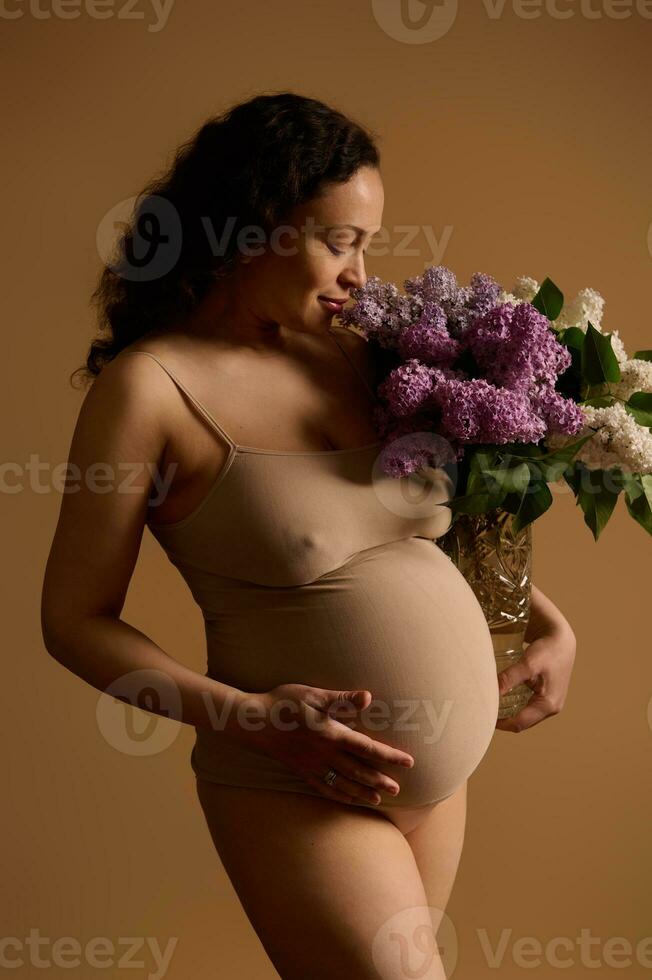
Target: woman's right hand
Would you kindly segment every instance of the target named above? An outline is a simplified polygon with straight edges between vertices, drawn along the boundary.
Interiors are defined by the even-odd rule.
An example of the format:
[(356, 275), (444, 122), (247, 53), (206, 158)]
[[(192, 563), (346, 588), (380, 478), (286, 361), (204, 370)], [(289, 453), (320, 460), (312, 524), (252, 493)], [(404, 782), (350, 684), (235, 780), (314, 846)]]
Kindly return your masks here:
[[(344, 802), (381, 802), (374, 787), (396, 795), (400, 789), (398, 782), (375, 767), (384, 763), (412, 766), (415, 760), (409, 754), (352, 729), (347, 724), (371, 701), (371, 693), (365, 690), (344, 692), (319, 688), (301, 684), (287, 683), (262, 693), (246, 693), (243, 702), (243, 716), (248, 722), (231, 728), (230, 734), (247, 748), (280, 761), (326, 797)], [(324, 777), (331, 767), (338, 773), (333, 785), (326, 784)]]

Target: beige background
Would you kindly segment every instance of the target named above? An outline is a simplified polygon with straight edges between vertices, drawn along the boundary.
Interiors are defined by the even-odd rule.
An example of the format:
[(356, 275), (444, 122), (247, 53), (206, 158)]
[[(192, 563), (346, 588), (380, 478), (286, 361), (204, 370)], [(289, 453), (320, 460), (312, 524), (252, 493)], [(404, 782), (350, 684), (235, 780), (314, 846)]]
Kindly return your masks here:
[[(195, 797), (189, 759), (194, 733), (190, 727), (159, 721), (171, 745), (141, 759), (112, 745), (97, 721), (98, 692), (47, 657), (38, 624), (40, 585), (61, 498), (50, 482), (53, 467), (65, 461), (82, 394), (68, 386), (68, 374), (83, 361), (94, 328), (88, 302), (100, 268), (95, 233), (104, 215), (166, 165), (175, 146), (210, 114), (261, 91), (288, 89), (332, 103), (380, 132), (386, 195), (385, 226), (429, 224), (447, 244), (434, 258), (422, 233), (414, 241), (418, 256), (388, 255), (370, 262), (367, 271), (399, 282), (434, 262), (451, 266), (464, 283), (475, 269), (489, 272), (510, 287), (518, 274), (552, 277), (568, 296), (589, 284), (606, 296), (605, 329), (619, 328), (629, 352), (652, 345), (649, 309), (652, 140), (649, 122), (651, 10), (597, 0), (559, 3), (574, 15), (562, 20), (548, 4), (534, 20), (519, 15), (535, 7), (466, 3), (441, 38), (412, 44), (388, 27), (387, 4), (345, 0), (237, 4), (177, 1), (160, 31), (150, 4), (107, 6), (107, 19), (96, 19), (81, 4), (79, 18), (40, 15), (16, 0), (17, 18), (2, 17), (4, 90), (15, 96), (5, 111), (3, 169), (4, 457), (23, 469), (22, 488), (3, 497), (4, 696), (3, 782), (6, 793), (2, 933), (23, 942), (33, 928), (51, 941), (70, 935), (84, 945), (93, 937), (179, 937), (166, 977), (260, 979), (276, 977), (215, 855)], [(494, 976), (481, 942), (507, 936), (500, 976), (509, 980), (529, 974), (511, 955), (517, 940), (600, 937), (591, 954), (603, 963), (607, 939), (621, 936), (633, 945), (652, 933), (649, 913), (652, 666), (649, 625), (649, 538), (626, 513), (623, 500), (597, 545), (569, 496), (556, 495), (553, 507), (535, 526), (535, 582), (560, 605), (577, 632), (579, 653), (564, 712), (519, 735), (499, 731), (470, 783), (467, 844), (448, 912), (460, 943), (456, 977)], [(204, 672), (201, 615), (152, 537), (146, 534), (123, 616), (183, 662)], [(126, 968), (93, 969), (88, 963), (75, 969), (52, 967), (47, 976), (120, 977)], [(154, 967), (150, 952), (139, 950), (129, 977), (145, 978)], [(576, 947), (561, 951), (574, 977), (590, 973)], [(620, 977), (647, 977), (651, 970), (634, 956)], [(40, 491), (28, 481), (30, 456), (44, 464)], [(561, 970), (544, 954), (537, 978), (555, 978)], [(24, 966), (12, 976), (42, 976), (23, 947)]]

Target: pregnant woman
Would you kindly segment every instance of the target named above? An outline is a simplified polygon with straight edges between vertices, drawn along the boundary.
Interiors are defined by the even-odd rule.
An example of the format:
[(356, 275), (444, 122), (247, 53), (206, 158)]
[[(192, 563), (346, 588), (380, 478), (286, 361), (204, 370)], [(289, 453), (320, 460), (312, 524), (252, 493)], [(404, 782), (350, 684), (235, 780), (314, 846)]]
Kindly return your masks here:
[[(450, 524), (448, 477), (432, 467), (402, 481), (383, 475), (374, 411), (380, 369), (363, 337), (332, 322), (353, 288), (365, 284), (364, 252), (382, 223), (383, 193), (377, 145), (363, 128), (324, 103), (290, 93), (256, 97), (209, 121), (178, 152), (169, 173), (149, 186), (140, 201), (140, 215), (123, 234), (119, 262), (105, 268), (96, 296), (109, 334), (93, 342), (85, 368), (94, 381), (80, 412), (69, 456), (83, 474), (92, 463), (136, 464), (128, 492), (95, 493), (86, 485), (65, 497), (45, 575), (42, 618), (46, 647), (55, 658), (92, 684), (143, 708), (138, 689), (157, 687), (162, 705), (172, 687), (180, 699), (179, 719), (197, 730), (191, 759), (200, 803), (220, 859), (265, 949), (283, 979), (406, 977), (402, 935), (409, 955), (420, 956), (420, 978), (445, 977), (434, 935), (452, 888), (463, 842), (467, 779), (483, 758), (496, 728), (499, 691), (489, 629), (471, 588), (436, 542)], [(146, 525), (183, 576), (204, 616), (208, 664), (205, 676), (186, 668), (119, 617)], [(150, 249), (150, 266), (142, 266), (143, 242)], [(427, 930), (431, 945), (413, 941)]]

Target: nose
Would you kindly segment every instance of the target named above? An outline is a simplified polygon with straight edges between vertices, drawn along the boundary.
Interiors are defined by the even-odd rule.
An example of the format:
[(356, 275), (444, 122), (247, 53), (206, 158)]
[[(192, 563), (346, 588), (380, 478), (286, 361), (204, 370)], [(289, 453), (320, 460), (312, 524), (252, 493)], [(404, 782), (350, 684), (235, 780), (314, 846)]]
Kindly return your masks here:
[(355, 256), (342, 271), (338, 279), (339, 283), (346, 289), (355, 288), (360, 288), (365, 285), (367, 278), (364, 263), (364, 258), (362, 253), (356, 253)]

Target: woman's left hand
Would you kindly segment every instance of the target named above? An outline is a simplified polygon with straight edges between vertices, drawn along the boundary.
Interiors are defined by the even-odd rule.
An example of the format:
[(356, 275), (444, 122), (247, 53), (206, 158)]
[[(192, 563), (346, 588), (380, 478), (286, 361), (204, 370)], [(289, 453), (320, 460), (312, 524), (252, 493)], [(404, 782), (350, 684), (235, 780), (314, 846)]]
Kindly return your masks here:
[[(496, 728), (506, 731), (519, 732), (532, 727), (547, 718), (559, 713), (564, 706), (576, 655), (576, 639), (571, 627), (552, 602), (533, 586), (532, 591), (532, 608), (529, 629), (532, 639), (520, 660), (498, 674), (501, 696), (521, 682), (533, 689), (534, 693), (525, 706), (513, 717), (496, 720)], [(527, 631), (524, 639), (529, 640)]]

